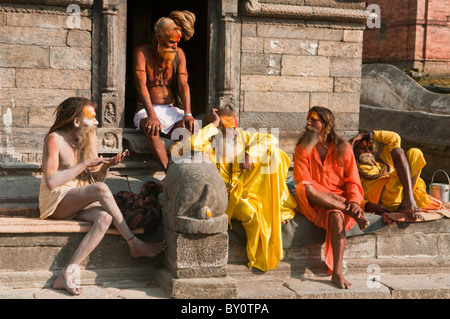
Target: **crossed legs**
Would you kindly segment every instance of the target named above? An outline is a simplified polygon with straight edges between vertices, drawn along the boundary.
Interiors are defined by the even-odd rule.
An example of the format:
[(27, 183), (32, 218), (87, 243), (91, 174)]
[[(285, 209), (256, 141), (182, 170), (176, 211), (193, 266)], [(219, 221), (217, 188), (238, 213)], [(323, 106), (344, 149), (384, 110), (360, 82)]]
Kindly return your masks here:
[[(92, 227), (83, 239), (79, 246), (70, 260), (69, 265), (79, 265), (93, 250), (100, 242), (112, 222), (129, 246), (131, 255), (134, 257), (146, 256), (147, 257), (153, 257), (160, 253), (165, 247), (165, 242), (151, 243), (143, 242), (134, 235), (126, 223), (120, 210), (117, 205), (109, 188), (106, 184), (101, 182), (71, 189), (62, 200), (55, 211), (50, 217), (54, 219), (67, 219), (76, 216), (76, 219), (93, 222)], [(74, 287), (71, 281), (71, 273), (67, 273), (67, 267), (54, 282), (54, 288), (65, 289), (74, 294), (81, 294), (82, 290), (78, 287)]]
[[(311, 206), (319, 206), (331, 210), (328, 215), (328, 219), (331, 243), (333, 258), (333, 270), (331, 279), (340, 289), (347, 289), (351, 287), (351, 283), (344, 278), (342, 265), (346, 240), (346, 235), (343, 214), (346, 208), (345, 199), (337, 195), (324, 193), (316, 189), (311, 185), (305, 185), (305, 191), (307, 199)], [(369, 223), (363, 214), (352, 216), (358, 224), (361, 229), (365, 229)]]

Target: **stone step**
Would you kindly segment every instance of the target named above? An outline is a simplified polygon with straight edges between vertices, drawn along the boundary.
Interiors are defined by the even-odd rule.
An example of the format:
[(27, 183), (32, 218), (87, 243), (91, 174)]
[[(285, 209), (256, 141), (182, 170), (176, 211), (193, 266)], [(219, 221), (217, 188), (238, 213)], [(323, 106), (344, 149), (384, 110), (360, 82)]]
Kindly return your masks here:
[[(391, 275), (450, 273), (450, 219), (441, 219), (436, 221), (389, 226), (382, 230), (368, 235), (347, 238), (344, 266), (346, 273), (354, 275), (371, 273), (377, 271)], [(9, 287), (18, 285), (22, 288), (27, 286), (45, 285), (64, 268), (90, 226), (88, 222), (40, 220), (30, 218), (9, 217), (0, 219), (0, 283)], [(132, 258), (129, 253), (128, 245), (112, 228), (105, 236), (101, 243), (81, 265), (83, 270), (89, 273), (99, 273), (95, 280), (99, 284), (107, 281), (114, 277), (116, 281), (133, 279), (140, 276), (146, 280), (154, 280), (158, 270), (162, 265), (162, 255), (154, 258)], [(297, 247), (285, 248), (285, 256), (276, 269), (264, 273), (256, 269), (250, 269), (246, 266), (247, 262), (245, 247), (229, 242), (227, 273), (234, 279), (251, 278), (315, 277), (325, 275), (327, 269), (323, 261), (323, 246), (320, 242)], [(141, 229), (135, 231), (141, 239), (148, 241), (160, 241), (163, 237), (161, 226), (153, 232), (145, 232)], [(26, 277), (26, 273), (33, 273), (37, 276)], [(86, 275), (88, 282), (93, 275)]]
[[(42, 287), (48, 284), (67, 264), (84, 236), (91, 227), (91, 223), (73, 220), (41, 220), (37, 218), (9, 217), (0, 217), (0, 277), (1, 285), (11, 287)], [(87, 280), (87, 284), (94, 282), (100, 284), (108, 281), (135, 280), (154, 281), (157, 268), (161, 266), (162, 255), (152, 258), (135, 258), (131, 257), (127, 243), (119, 234), (116, 229), (110, 228), (101, 242), (81, 265), (82, 271), (88, 274), (82, 277)], [(148, 234), (142, 229), (136, 229), (132, 231), (140, 238), (146, 241), (162, 241), (162, 229), (156, 229)]]

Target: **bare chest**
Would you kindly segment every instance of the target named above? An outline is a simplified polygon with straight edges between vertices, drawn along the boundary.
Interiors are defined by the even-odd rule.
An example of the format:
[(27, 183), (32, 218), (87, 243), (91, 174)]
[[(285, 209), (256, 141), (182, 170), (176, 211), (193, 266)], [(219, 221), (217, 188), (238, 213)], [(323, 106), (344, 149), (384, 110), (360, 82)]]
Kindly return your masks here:
[(77, 155), (75, 149), (66, 141), (63, 142), (65, 143), (62, 143), (59, 155), (59, 170), (62, 170), (70, 168), (76, 165), (77, 163)]

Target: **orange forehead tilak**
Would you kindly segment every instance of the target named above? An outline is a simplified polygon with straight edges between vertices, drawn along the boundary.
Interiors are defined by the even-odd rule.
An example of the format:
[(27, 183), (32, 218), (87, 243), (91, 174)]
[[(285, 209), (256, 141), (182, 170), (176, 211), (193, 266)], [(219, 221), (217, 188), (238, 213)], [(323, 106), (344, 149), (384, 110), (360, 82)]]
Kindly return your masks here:
[(220, 116), (220, 119), (225, 128), (236, 128), (238, 125), (237, 118), (234, 116), (227, 116), (223, 115), (225, 116)]
[(179, 31), (173, 30), (172, 30), (169, 35), (168, 37), (169, 41), (175, 42), (179, 43), (181, 39), (181, 35)]
[(85, 106), (84, 109), (83, 108), (85, 118), (90, 119), (91, 119), (95, 118), (96, 114), (95, 110), (93, 106)]
[(307, 120), (316, 120), (316, 121), (320, 119), (318, 113), (314, 111), (310, 111), (307, 116)]

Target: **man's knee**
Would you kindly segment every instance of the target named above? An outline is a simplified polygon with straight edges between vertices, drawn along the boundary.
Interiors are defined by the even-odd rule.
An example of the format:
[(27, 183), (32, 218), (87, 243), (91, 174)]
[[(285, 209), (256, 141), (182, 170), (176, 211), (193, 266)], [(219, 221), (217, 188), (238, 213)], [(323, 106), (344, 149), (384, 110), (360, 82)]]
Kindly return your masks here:
[(92, 184), (95, 194), (100, 198), (108, 198), (113, 196), (111, 191), (109, 187), (105, 183), (101, 182), (97, 182), (93, 184)]
[(329, 221), (332, 231), (338, 232), (338, 233), (343, 231), (344, 229), (344, 219), (341, 213), (337, 211), (335, 212), (330, 212), (329, 215)]
[(113, 218), (110, 214), (105, 211), (100, 211), (99, 213), (96, 221), (99, 226), (105, 231), (109, 228), (113, 220)]
[(406, 152), (406, 156), (408, 159), (408, 161), (410, 161), (414, 160), (418, 158), (424, 158), (423, 153), (420, 149), (416, 148), (411, 148)]
[(311, 184), (305, 184), (303, 185), (305, 192), (307, 198), (308, 198), (313, 194), (315, 189), (314, 188)]
[(240, 221), (243, 223), (248, 223), (252, 222), (257, 221), (256, 207), (255, 207), (248, 201), (244, 200), (240, 200), (236, 205), (233, 214), (232, 218)]

